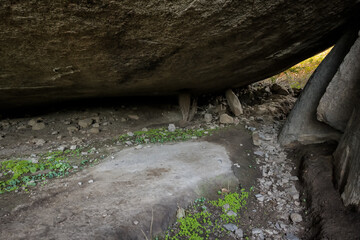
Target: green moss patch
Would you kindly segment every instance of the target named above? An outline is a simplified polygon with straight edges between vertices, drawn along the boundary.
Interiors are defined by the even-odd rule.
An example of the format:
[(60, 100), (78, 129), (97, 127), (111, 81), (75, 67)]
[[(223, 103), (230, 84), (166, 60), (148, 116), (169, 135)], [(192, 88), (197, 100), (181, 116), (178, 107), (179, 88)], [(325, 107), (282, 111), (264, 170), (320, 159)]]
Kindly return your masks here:
[(85, 159), (81, 154), (81, 149), (75, 149), (77, 150), (56, 151), (47, 153), (40, 155), (38, 159), (34, 161), (30, 160), (17, 159), (13, 160), (8, 160), (0, 162), (0, 171), (1, 175), (0, 182), (0, 194), (21, 189), (27, 192), (29, 187), (35, 186), (40, 183), (53, 178), (68, 176), (72, 172), (78, 171), (70, 164), (70, 160), (80, 162), (80, 170), (86, 165), (96, 160)]
[[(230, 223), (237, 225), (240, 223), (241, 213), (241, 209), (246, 207), (248, 198), (250, 193), (243, 189), (239, 192), (227, 193), (222, 195), (216, 200), (210, 201), (204, 198), (196, 199), (193, 205), (187, 209), (185, 217), (178, 219), (174, 225), (169, 228), (164, 237), (157, 237), (154, 239), (177, 240), (183, 240), (187, 239), (194, 240), (217, 239), (222, 239), (230, 233), (223, 226)], [(237, 214), (235, 215), (228, 214), (230, 210), (231, 211)]]
[(119, 137), (119, 141), (123, 143), (131, 142), (133, 144), (156, 143), (174, 142), (179, 141), (184, 141), (195, 138), (195, 139), (201, 137), (210, 135), (217, 129), (176, 129), (175, 131), (171, 132), (165, 128), (161, 128), (157, 129), (151, 129), (147, 131), (137, 131), (131, 134), (124, 134)]

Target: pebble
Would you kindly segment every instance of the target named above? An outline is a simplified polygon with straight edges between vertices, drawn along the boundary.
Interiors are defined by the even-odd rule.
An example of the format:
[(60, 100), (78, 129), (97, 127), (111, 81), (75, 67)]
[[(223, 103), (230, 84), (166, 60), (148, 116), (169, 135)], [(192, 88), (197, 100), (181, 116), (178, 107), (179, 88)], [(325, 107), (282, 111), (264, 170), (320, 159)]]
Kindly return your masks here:
[(70, 150), (76, 150), (77, 146), (76, 145), (72, 145), (71, 147), (70, 145)]
[(96, 134), (100, 132), (99, 128), (95, 127), (91, 128), (88, 132), (94, 134)]
[(220, 117), (220, 123), (227, 124), (232, 124), (234, 123), (234, 119), (230, 116), (229, 115), (224, 113), (225, 114), (221, 114)]
[(139, 145), (134, 148), (137, 150), (142, 149), (144, 147), (141, 145)]
[(265, 153), (262, 151), (255, 151), (254, 154), (261, 157), (264, 156)]
[(93, 183), (95, 181), (91, 179), (91, 180), (88, 181), (89, 184)]
[(252, 229), (252, 235), (261, 238), (259, 239), (264, 239), (264, 237), (263, 230), (262, 230), (259, 228), (256, 228)]
[(255, 144), (255, 146), (259, 146), (261, 145), (260, 136), (259, 138), (259, 133), (257, 132), (253, 132), (252, 137), (254, 146)]
[(140, 223), (136, 220), (134, 221), (133, 222), (134, 225), (138, 225)]
[(78, 185), (81, 186), (82, 184), (82, 182), (78, 182)]
[(66, 146), (62, 145), (63, 146), (60, 146), (56, 149), (63, 152), (64, 150), (65, 152)]
[(299, 238), (292, 233), (286, 233), (286, 239), (289, 240), (299, 240)]
[(133, 120), (139, 120), (139, 116), (137, 115), (128, 115), (129, 118)]
[(297, 213), (293, 213), (290, 215), (290, 219), (291, 219), (293, 223), (298, 223), (303, 221), (301, 220), (303, 220), (301, 215)]
[(38, 163), (38, 159), (34, 158), (32, 158), (31, 161), (32, 163), (37, 164)]
[(264, 196), (261, 194), (256, 194), (255, 197), (256, 197), (258, 201), (263, 202), (264, 200)]
[(74, 126), (69, 126), (71, 127), (67, 127), (67, 130), (72, 133), (73, 132), (79, 131), (78, 130), (78, 128)]
[(82, 128), (86, 128), (90, 126), (93, 122), (93, 119), (89, 118), (85, 119), (83, 119), (78, 121), (78, 125)]
[(185, 210), (183, 208), (179, 207), (177, 211), (176, 217), (178, 218), (176, 219), (180, 219), (185, 217)]
[(229, 216), (235, 216), (236, 218), (237, 215), (238, 214), (232, 211), (228, 211), (227, 214)]
[(238, 238), (242, 239), (240, 238), (243, 238), (243, 230), (240, 228), (239, 228), (235, 230), (235, 234)]
[(224, 224), (223, 227), (227, 230), (233, 232), (237, 230), (239, 228), (235, 225), (230, 223), (228, 224)]
[(135, 136), (134, 135), (134, 133), (132, 132), (128, 132), (127, 135), (131, 137)]
[(59, 134), (59, 132), (58, 131), (54, 131), (50, 134), (55, 135)]
[(224, 205), (223, 206), (223, 207), (225, 211), (229, 210), (230, 206), (228, 203)]
[(211, 122), (213, 118), (212, 114), (207, 113), (204, 115), (204, 119), (206, 123), (211, 123)]
[(174, 132), (176, 129), (176, 128), (174, 124), (170, 124), (168, 125), (168, 129), (170, 132)]
[(36, 124), (32, 125), (32, 130), (39, 131), (37, 130), (41, 130), (45, 128), (45, 124), (42, 122), (38, 122), (40, 123), (34, 123)]
[(47, 142), (43, 139), (33, 139), (33, 143), (37, 146), (42, 146)]

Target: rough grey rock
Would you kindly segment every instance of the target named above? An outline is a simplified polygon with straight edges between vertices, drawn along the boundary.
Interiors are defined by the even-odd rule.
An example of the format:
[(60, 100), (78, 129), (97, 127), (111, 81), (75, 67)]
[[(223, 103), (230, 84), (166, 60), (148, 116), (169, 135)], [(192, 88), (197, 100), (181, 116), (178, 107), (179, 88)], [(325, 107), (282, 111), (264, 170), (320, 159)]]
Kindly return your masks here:
[(286, 237), (285, 235), (286, 239), (287, 240), (301, 240), (299, 238), (292, 233), (286, 233)]
[(258, 201), (263, 202), (264, 200), (264, 196), (261, 194), (256, 194), (255, 197), (256, 197)]
[(32, 126), (32, 130), (39, 131), (37, 130), (41, 130), (45, 128), (45, 124), (42, 122), (36, 122), (38, 123), (34, 123)]
[(301, 220), (303, 220), (301, 215), (297, 213), (292, 213), (291, 215), (290, 213), (290, 218), (293, 223), (298, 223), (303, 221)]
[(263, 230), (262, 230), (258, 228), (254, 228), (253, 230), (252, 228), (252, 235), (258, 239), (264, 239), (264, 237)]
[(261, 142), (260, 137), (258, 132), (253, 132), (252, 135), (253, 144), (256, 146), (260, 146), (261, 144)]
[(235, 235), (239, 238), (243, 238), (243, 230), (240, 228), (239, 228), (235, 230)]
[(94, 127), (92, 128), (88, 131), (89, 133), (96, 134), (100, 132), (99, 128), (96, 128)]
[(133, 120), (139, 120), (139, 116), (137, 115), (128, 115), (129, 118)]
[(239, 228), (235, 225), (230, 223), (228, 224), (224, 224), (223, 227), (227, 230), (233, 232), (237, 230)]
[(206, 123), (211, 123), (213, 116), (212, 118), (212, 114), (207, 113), (204, 115), (204, 119)]
[(339, 32), (352, 12), (357, 13), (358, 0), (342, 0), (324, 1), (310, 0), (305, 3), (299, 1), (290, 3), (286, 1), (193, 1), (189, 0), (140, 2), (131, 0), (117, 1), (104, 0), (100, 1), (59, 1), (53, 4), (37, 0), (16, 2), (5, 0), (0, 4), (1, 28), (0, 41), (1, 50), (0, 59), (0, 104), (2, 108), (36, 103), (78, 98), (100, 96), (175, 94), (184, 89), (188, 89), (193, 92), (212, 91), (245, 85), (268, 77), (334, 44)]
[(82, 128), (86, 128), (90, 126), (93, 122), (93, 119), (89, 118), (85, 119), (83, 119), (78, 121), (78, 125)]
[[(360, 173), (359, 175), (360, 167), (360, 106), (357, 104), (349, 121), (346, 129), (336, 150), (334, 154), (334, 159), (335, 177), (337, 184), (338, 188), (340, 191), (342, 200), (346, 206), (352, 205), (356, 207), (359, 212), (360, 210)], [(355, 97), (356, 103), (360, 103), (360, 96)]]
[(271, 91), (276, 94), (283, 95), (289, 95), (289, 91), (283, 86), (276, 83), (271, 86)]
[(289, 115), (279, 135), (279, 141), (281, 145), (288, 146), (297, 142), (305, 144), (319, 143), (330, 140), (339, 140), (340, 136), (340, 132), (321, 122), (317, 121), (316, 116), (316, 111), (320, 100), (326, 90), (326, 88), (333, 77), (344, 58), (351, 48), (357, 37), (358, 27), (348, 30), (336, 44), (335, 46), (315, 71), (308, 81), (302, 93), (298, 99), (293, 109)]
[(238, 214), (233, 211), (228, 211), (227, 214), (229, 216), (235, 216), (236, 218), (237, 215)]
[(168, 131), (173, 132), (177, 129), (176, 128), (174, 124), (169, 124), (168, 127)]
[(225, 114), (221, 114), (220, 117), (220, 123), (226, 124), (230, 124), (234, 123), (234, 121), (233, 117), (229, 116), (230, 115), (223, 113)]
[(343, 132), (352, 113), (354, 106), (354, 101), (356, 93), (359, 89), (360, 75), (360, 36), (356, 41), (340, 66), (334, 77), (327, 88), (325, 93), (321, 99), (317, 111), (317, 119), (328, 124), (333, 127)]
[(227, 102), (231, 110), (234, 114), (235, 116), (239, 116), (244, 113), (243, 112), (242, 106), (238, 98), (234, 93), (231, 89), (227, 90), (225, 95), (226, 95)]
[(33, 139), (32, 142), (37, 146), (42, 146), (47, 142), (43, 139)]
[(71, 127), (67, 127), (67, 130), (71, 133), (75, 132), (79, 130), (78, 128), (74, 126), (69, 126)]

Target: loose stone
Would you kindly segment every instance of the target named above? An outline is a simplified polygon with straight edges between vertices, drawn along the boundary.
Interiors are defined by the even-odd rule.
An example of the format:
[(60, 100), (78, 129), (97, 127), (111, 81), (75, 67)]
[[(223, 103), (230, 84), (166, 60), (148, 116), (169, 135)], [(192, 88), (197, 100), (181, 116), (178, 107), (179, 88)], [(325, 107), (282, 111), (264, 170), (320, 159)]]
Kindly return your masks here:
[(292, 213), (290, 216), (290, 220), (291, 218), (292, 222), (297, 223), (302, 222), (302, 220), (303, 220), (301, 215), (297, 213)]
[(236, 225), (232, 224), (226, 224), (222, 226), (224, 227), (224, 228), (229, 231), (233, 232), (237, 230), (238, 228)]

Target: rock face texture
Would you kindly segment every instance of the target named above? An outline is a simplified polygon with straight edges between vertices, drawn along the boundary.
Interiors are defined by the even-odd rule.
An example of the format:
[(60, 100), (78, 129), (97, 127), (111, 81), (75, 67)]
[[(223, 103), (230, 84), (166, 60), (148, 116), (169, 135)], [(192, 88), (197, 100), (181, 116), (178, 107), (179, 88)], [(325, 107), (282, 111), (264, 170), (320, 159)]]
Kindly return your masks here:
[[(335, 172), (337, 184), (340, 191), (345, 206), (353, 205), (360, 211), (360, 145), (360, 107), (358, 104), (354, 110), (349, 121), (345, 132), (334, 154), (335, 164)], [(356, 100), (360, 101), (360, 93), (358, 99)]]
[(38, 0), (20, 1), (3, 0), (0, 5), (0, 104), (2, 108), (49, 101), (100, 96), (176, 94), (182, 90), (194, 92), (215, 91), (248, 84), (277, 73), (294, 64), (330, 46), (335, 42), (348, 18), (359, 10), (359, 2), (355, 0), (336, 0), (332, 1), (302, 0), (294, 2), (281, 0), (269, 1), (249, 0), (245, 1), (225, 0), (212, 1), (198, 0), (163, 1), (138, 1), (130, 0), (120, 1), (100, 0), (42, 1)]
[(331, 140), (339, 140), (342, 134), (328, 125), (317, 120), (316, 116), (317, 112), (317, 108), (321, 99), (325, 92), (327, 87), (336, 73), (345, 56), (346, 56), (356, 40), (358, 31), (357, 26), (356, 29), (351, 29), (337, 42), (335, 46), (315, 71), (308, 81), (303, 91), (286, 121), (279, 136), (279, 141), (282, 145), (287, 146), (297, 143), (306, 144), (319, 143)]
[(317, 111), (317, 118), (318, 120), (326, 123), (334, 128), (344, 132), (345, 129), (353, 110), (355, 104), (356, 106), (360, 102), (354, 102), (356, 91), (359, 91), (360, 83), (360, 36), (358, 38), (352, 47), (332, 80), (327, 88), (325, 93), (321, 99)]

